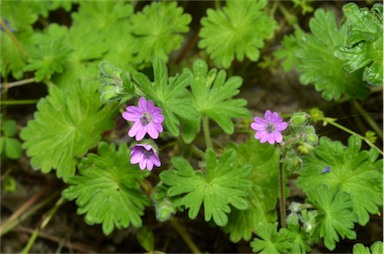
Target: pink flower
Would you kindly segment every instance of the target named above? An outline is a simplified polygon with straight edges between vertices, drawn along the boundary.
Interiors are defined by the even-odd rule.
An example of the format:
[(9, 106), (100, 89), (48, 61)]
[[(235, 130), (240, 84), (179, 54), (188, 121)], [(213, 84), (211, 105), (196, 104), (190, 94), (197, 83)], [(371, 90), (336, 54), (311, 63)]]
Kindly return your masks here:
[(150, 138), (157, 139), (159, 135), (163, 130), (162, 123), (164, 120), (164, 116), (162, 115), (162, 111), (159, 107), (155, 107), (153, 102), (150, 100), (147, 101), (144, 97), (140, 97), (138, 104), (138, 107), (134, 106), (128, 106), (122, 116), (125, 120), (134, 122), (129, 131), (128, 134), (131, 137), (135, 137), (137, 141), (141, 141), (148, 132)]
[(158, 167), (162, 164), (161, 163), (156, 151), (152, 145), (150, 144), (136, 144), (131, 148), (130, 159), (131, 164), (139, 164), (140, 169), (143, 170), (146, 168), (150, 171), (152, 170), (154, 165)]
[(268, 142), (271, 144), (277, 143), (281, 143), (283, 139), (282, 135), (280, 132), (286, 129), (288, 125), (285, 121), (284, 123), (283, 120), (276, 111), (272, 113), (269, 109), (265, 113), (264, 118), (258, 117), (254, 117), (254, 121), (251, 125), (252, 129), (256, 130), (255, 137), (257, 139), (262, 143)]

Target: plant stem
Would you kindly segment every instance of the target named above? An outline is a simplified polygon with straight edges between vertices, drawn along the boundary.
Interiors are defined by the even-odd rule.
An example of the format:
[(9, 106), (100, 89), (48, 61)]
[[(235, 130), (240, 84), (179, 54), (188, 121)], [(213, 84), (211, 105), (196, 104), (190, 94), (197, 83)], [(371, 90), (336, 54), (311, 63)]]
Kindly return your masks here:
[(190, 236), (187, 232), (185, 228), (179, 224), (176, 218), (172, 218), (170, 221), (172, 226), (173, 226), (183, 239), (192, 251), (194, 253), (202, 253), (195, 244), (192, 240)]
[(329, 124), (334, 126), (352, 135), (356, 135), (358, 137), (362, 140), (366, 142), (369, 146), (375, 149), (382, 155), (384, 155), (383, 151), (375, 145), (369, 140), (365, 137), (343, 126), (335, 122), (335, 119), (327, 117), (325, 117), (321, 120), (323, 120), (324, 124), (330, 123)]
[(213, 148), (212, 141), (210, 136), (209, 127), (209, 120), (207, 116), (203, 116), (202, 120), (203, 122), (203, 127), (204, 135), (206, 143), (207, 148)]
[(286, 228), (286, 212), (285, 195), (284, 170), (283, 165), (280, 161), (279, 170), (279, 188), (280, 206), (280, 216), (281, 226), (282, 228)]
[(203, 159), (205, 157), (205, 153), (201, 150), (195, 145), (194, 144), (190, 144), (190, 147), (193, 153)]
[(10, 88), (23, 85), (32, 83), (36, 82), (35, 79), (36, 78), (28, 78), (30, 79), (26, 79), (4, 84), (4, 90), (8, 90)]
[(35, 104), (40, 100), (4, 100), (6, 101), (2, 101), (1, 100), (0, 105), (22, 105)]

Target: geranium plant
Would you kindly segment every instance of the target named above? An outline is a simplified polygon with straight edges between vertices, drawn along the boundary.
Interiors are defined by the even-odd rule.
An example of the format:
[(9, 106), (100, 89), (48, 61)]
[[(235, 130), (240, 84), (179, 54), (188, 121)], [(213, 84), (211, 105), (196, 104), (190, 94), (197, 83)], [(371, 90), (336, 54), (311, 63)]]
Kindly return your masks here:
[[(61, 235), (56, 252), (73, 251), (109, 252), (98, 245), (69, 244), (65, 241), (93, 231), (118, 252), (229, 252), (286, 253), (329, 252), (382, 253), (382, 235), (372, 235), (368, 242), (361, 237), (373, 224), (382, 228), (383, 187), (382, 130), (379, 123), (383, 113), (371, 105), (382, 101), (383, 7), (382, 3), (333, 3), (340, 10), (339, 15), (316, 1), (229, 0), (225, 2), (123, 1), (98, 2), (81, 1), (3, 2), (1, 12), (1, 73), (2, 79), (1, 152), (6, 171), (1, 178), (26, 183), (37, 178), (48, 182), (41, 192), (20, 206), (0, 227), (0, 235), (30, 231), (16, 225), (43, 206), (48, 207), (22, 249), (11, 251), (42, 252), (37, 243), (38, 235), (54, 242), (56, 237), (45, 237), (44, 230), (60, 222), (54, 217), (69, 214), (74, 226)], [(33, 103), (36, 107), (25, 107), (26, 115), (18, 113), (11, 106)], [(293, 85), (276, 86), (275, 77), (280, 76), (278, 83), (288, 83), (289, 74), (294, 77)], [(354, 125), (342, 120), (362, 116)], [(212, 247), (212, 242), (226, 241), (223, 247)], [(16, 158), (24, 170), (13, 170)], [(29, 207), (45, 195), (47, 201)], [(55, 14), (62, 15), (66, 23), (54, 18)], [(36, 91), (28, 90), (27, 84), (36, 86)], [(28, 94), (29, 98), (19, 99), (20, 94)], [(292, 106), (284, 105), (293, 98)], [(15, 191), (19, 185), (5, 190)], [(173, 227), (175, 235), (167, 233)], [(296, 92), (304, 98), (293, 97)], [(2, 246), (2, 252), (10, 251)]]

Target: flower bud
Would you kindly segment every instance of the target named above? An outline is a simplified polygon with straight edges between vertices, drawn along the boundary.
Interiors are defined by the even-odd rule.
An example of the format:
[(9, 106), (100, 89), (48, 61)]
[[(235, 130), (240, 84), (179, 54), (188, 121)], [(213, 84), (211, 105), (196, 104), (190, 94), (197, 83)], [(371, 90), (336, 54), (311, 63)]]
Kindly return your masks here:
[(308, 134), (306, 138), (307, 142), (312, 145), (317, 145), (318, 143), (318, 136), (315, 134)]
[(172, 214), (174, 214), (176, 211), (174, 206), (171, 201), (167, 198), (164, 199), (159, 201), (155, 203), (156, 217), (158, 221), (163, 222), (169, 220)]
[(324, 119), (324, 114), (321, 110), (317, 108), (314, 108), (310, 110), (309, 114), (312, 121), (316, 123), (316, 122), (321, 121)]
[(316, 132), (314, 127), (310, 125), (308, 126), (306, 126), (305, 129), (305, 133), (308, 134), (315, 134)]
[(303, 154), (309, 154), (310, 151), (314, 149), (314, 147), (310, 144), (306, 143), (302, 143), (302, 144), (298, 146), (298, 150)]
[(307, 113), (303, 112), (297, 112), (299, 113), (295, 113), (291, 118), (291, 123), (294, 125), (301, 125), (306, 123), (309, 117), (309, 115)]

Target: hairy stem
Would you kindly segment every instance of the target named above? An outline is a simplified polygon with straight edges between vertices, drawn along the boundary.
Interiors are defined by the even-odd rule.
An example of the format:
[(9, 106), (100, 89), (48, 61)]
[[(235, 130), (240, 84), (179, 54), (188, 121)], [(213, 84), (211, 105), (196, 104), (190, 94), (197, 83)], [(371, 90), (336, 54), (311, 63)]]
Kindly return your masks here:
[(375, 145), (369, 140), (365, 137), (335, 122), (335, 119), (327, 117), (325, 117), (321, 120), (323, 120), (324, 124), (329, 124), (342, 130), (352, 135), (356, 135), (358, 137), (362, 140), (366, 142), (370, 147), (375, 149), (382, 155), (384, 155), (383, 151)]
[(286, 227), (286, 212), (285, 195), (285, 191), (284, 176), (284, 172), (283, 165), (284, 164), (280, 163), (279, 168), (279, 189), (280, 207), (280, 213), (281, 227), (284, 228)]
[(203, 127), (204, 135), (206, 143), (207, 148), (213, 148), (212, 141), (210, 136), (209, 125), (209, 120), (207, 116), (203, 116), (203, 120), (202, 118), (203, 123)]
[(194, 253), (202, 253), (198, 248), (194, 242), (192, 240), (190, 236), (187, 232), (185, 228), (181, 225), (179, 224), (176, 218), (172, 218), (170, 221), (172, 226), (173, 226), (183, 239), (192, 251)]

